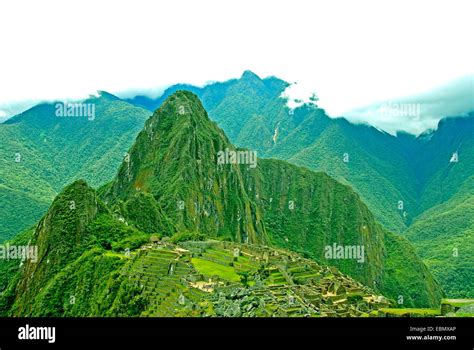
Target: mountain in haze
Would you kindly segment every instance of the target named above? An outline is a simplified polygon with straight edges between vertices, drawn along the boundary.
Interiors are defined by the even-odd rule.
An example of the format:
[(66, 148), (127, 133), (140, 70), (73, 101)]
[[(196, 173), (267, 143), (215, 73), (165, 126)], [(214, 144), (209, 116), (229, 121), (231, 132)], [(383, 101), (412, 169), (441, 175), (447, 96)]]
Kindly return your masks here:
[[(456, 297), (474, 297), (474, 288), (463, 285), (464, 281), (474, 279), (472, 272), (466, 271), (463, 278), (457, 278), (455, 269), (434, 268), (446, 264), (451, 266), (452, 253), (440, 254), (423, 245), (430, 239), (430, 232), (440, 227), (439, 220), (430, 220), (430, 225), (418, 224), (417, 233), (422, 226), (426, 240), (415, 239), (411, 229), (418, 221), (426, 221), (427, 213), (445, 209), (444, 217), (448, 217), (450, 213), (448, 204), (453, 197), (468, 202), (474, 193), (467, 183), (474, 174), (474, 113), (461, 117), (442, 118), (436, 131), (429, 131), (417, 137), (402, 132), (394, 136), (367, 125), (353, 124), (342, 118), (333, 119), (328, 117), (324, 110), (313, 104), (306, 104), (293, 110), (289, 109), (281, 94), (289, 84), (274, 77), (262, 79), (247, 70), (241, 78), (222, 83), (211, 84), (201, 88), (187, 86), (200, 97), (212, 120), (216, 121), (236, 145), (257, 151), (260, 156), (282, 159), (298, 165), (325, 172), (342, 183), (349, 184), (361, 197), (378, 220), (388, 229), (401, 234), (407, 231), (407, 238), (413, 238), (418, 251), (447, 289)], [(468, 225), (468, 232), (474, 228), (470, 223), (468, 205), (464, 204), (455, 212), (459, 220), (454, 221), (446, 234), (456, 238), (458, 249), (464, 250), (470, 246), (470, 234), (465, 235), (466, 224), (458, 225), (460, 219)], [(159, 107), (163, 100), (181, 86), (169, 87), (159, 99), (154, 100), (139, 96), (129, 102), (142, 101), (145, 108)], [(465, 254), (463, 259), (454, 260), (467, 266), (470, 260)]]
[[(230, 304), (236, 288), (248, 299), (257, 294), (275, 298), (278, 287), (301, 296), (312, 306), (301, 313), (331, 315), (363, 315), (391, 303), (375, 296), (378, 292), (393, 300), (403, 299), (403, 306), (437, 306), (442, 296), (442, 290), (406, 240), (382, 228), (356, 193), (348, 186), (339, 183), (323, 173), (316, 173), (279, 160), (257, 158), (257, 162), (220, 162), (219, 151), (244, 152), (249, 151), (235, 148), (221, 129), (209, 119), (197, 96), (188, 91), (178, 91), (167, 99), (147, 122), (123, 161), (115, 178), (96, 192), (83, 181), (78, 181), (66, 187), (34, 230), (17, 237), (38, 246), (38, 260), (11, 267), (9, 280), (0, 299), (1, 314), (22, 315), (123, 315), (124, 308), (130, 310), (127, 315), (151, 314), (169, 308), (171, 314), (191, 315), (193, 310), (200, 315), (219, 315), (223, 307), (232, 315), (241, 308)], [(365, 247), (359, 258), (327, 255), (327, 247)], [(206, 302), (187, 311), (175, 305), (184, 306), (193, 296)], [(156, 302), (165, 304), (148, 309), (149, 293), (163, 295)], [(211, 291), (218, 295), (202, 293), (207, 282), (211, 284)], [(157, 244), (157, 248), (146, 248), (150, 239)]]
[(86, 179), (92, 186), (98, 186), (112, 178), (125, 153), (150, 114), (147, 110), (129, 104), (103, 91), (100, 95), (81, 102), (82, 105), (94, 106), (94, 118), (82, 117), (60, 117), (56, 115), (56, 103), (51, 103), (38, 105), (0, 124), (0, 137), (2, 141), (0, 148), (0, 215), (2, 222), (0, 229), (0, 242), (11, 237), (37, 222), (46, 211), (54, 198), (68, 183), (79, 178)]

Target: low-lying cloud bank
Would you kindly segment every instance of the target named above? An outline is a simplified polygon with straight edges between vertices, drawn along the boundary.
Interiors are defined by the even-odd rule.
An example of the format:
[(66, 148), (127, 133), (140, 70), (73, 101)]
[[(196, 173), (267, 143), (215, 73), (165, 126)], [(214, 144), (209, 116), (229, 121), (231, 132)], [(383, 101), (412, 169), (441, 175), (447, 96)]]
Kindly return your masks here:
[(352, 122), (361, 123), (367, 123), (387, 132), (394, 134), (398, 131), (404, 131), (417, 135), (429, 129), (436, 129), (438, 123), (443, 117), (456, 116), (465, 116), (470, 112), (474, 111), (474, 75), (470, 75), (454, 80), (447, 84), (427, 92), (413, 96), (378, 102), (371, 105), (346, 112), (343, 116)]
[[(436, 129), (440, 119), (451, 116), (465, 116), (474, 111), (474, 75), (467, 75), (431, 90), (420, 94), (376, 102), (367, 106), (350, 110), (339, 115), (331, 114), (329, 107), (328, 115), (333, 118), (343, 117), (354, 123), (362, 123), (371, 125), (379, 129), (394, 135), (401, 130), (416, 135), (430, 129)], [(292, 109), (297, 108), (306, 103), (315, 103), (323, 108), (327, 107), (324, 100), (319, 101), (316, 91), (312, 90), (308, 85), (293, 83), (282, 93), (281, 97), (287, 99), (287, 106)], [(26, 110), (39, 103), (39, 101), (26, 101), (18, 103), (0, 105), (0, 123), (9, 118)], [(134, 96), (138, 94), (153, 98), (159, 97), (166, 87), (162, 87), (154, 89), (146, 89), (139, 91), (131, 90), (116, 94), (123, 98)]]

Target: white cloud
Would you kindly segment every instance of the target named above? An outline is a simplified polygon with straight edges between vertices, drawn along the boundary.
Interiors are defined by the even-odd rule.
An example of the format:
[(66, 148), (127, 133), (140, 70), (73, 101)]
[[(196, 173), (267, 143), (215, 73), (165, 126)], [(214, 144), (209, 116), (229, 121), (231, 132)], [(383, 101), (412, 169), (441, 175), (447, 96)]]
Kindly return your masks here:
[(290, 109), (294, 109), (299, 107), (305, 104), (312, 104), (316, 102), (312, 99), (317, 97), (317, 93), (311, 90), (311, 86), (306, 86), (296, 82), (292, 83), (282, 92), (281, 97), (287, 100), (287, 105)]
[(239, 76), (248, 68), (261, 76), (275, 75), (289, 82), (297, 81), (319, 96), (321, 105), (333, 117), (377, 101), (392, 99), (422, 92), (474, 71), (470, 1), (334, 1), (295, 0), (281, 1), (228, 0), (174, 1), (161, 2), (140, 0), (126, 1), (33, 1), (18, 0), (9, 2), (0, 2), (2, 45), (0, 60), (0, 107), (28, 100), (34, 101), (85, 97), (98, 89), (115, 93), (128, 90), (148, 89), (152, 90), (180, 82), (201, 85), (210, 80), (220, 81)]
[(379, 101), (363, 107), (354, 109), (345, 113), (344, 116), (348, 119), (354, 122), (365, 122), (393, 134), (397, 131), (405, 131), (414, 134), (419, 134), (428, 129), (436, 129), (438, 122), (442, 117), (451, 116), (462, 116), (469, 112), (474, 111), (474, 75), (467, 75), (467, 76), (457, 79), (428, 91), (421, 93), (389, 100)]

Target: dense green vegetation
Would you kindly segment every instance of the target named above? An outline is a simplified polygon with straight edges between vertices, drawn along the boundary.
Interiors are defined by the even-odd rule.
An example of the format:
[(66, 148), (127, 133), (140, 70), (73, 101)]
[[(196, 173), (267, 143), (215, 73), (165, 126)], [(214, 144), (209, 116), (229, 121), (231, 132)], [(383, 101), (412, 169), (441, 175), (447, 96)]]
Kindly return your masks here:
[[(366, 125), (351, 124), (344, 119), (331, 119), (318, 106), (306, 104), (290, 112), (280, 94), (289, 84), (274, 77), (262, 79), (250, 72), (245, 72), (240, 79), (206, 86), (202, 88), (186, 86), (200, 97), (212, 120), (216, 121), (236, 145), (258, 151), (259, 156), (279, 158), (310, 169), (325, 172), (342, 183), (348, 184), (359, 194), (376, 218), (387, 229), (402, 234), (408, 229), (407, 235), (417, 246), (418, 250), (450, 295), (474, 297), (474, 288), (467, 281), (474, 280), (473, 269), (464, 269), (472, 264), (468, 257), (457, 259), (455, 267), (449, 253), (454, 244), (469, 248), (472, 244), (472, 236), (465, 233), (473, 230), (470, 212), (465, 205), (452, 212), (449, 200), (453, 197), (473, 197), (474, 190), (465, 184), (474, 174), (474, 114), (464, 117), (442, 119), (436, 131), (427, 132), (417, 137), (403, 133), (393, 136)], [(138, 97), (129, 102), (141, 102), (143, 107), (153, 110), (161, 104), (165, 98), (183, 86), (178, 85), (170, 88), (157, 100)], [(443, 229), (452, 238), (432, 244), (428, 234)], [(436, 215), (426, 224), (426, 214), (436, 206)], [(449, 162), (456, 151), (458, 156), (458, 162)], [(445, 217), (444, 225), (435, 217)], [(415, 238), (420, 234), (427, 238), (422, 240)], [(454, 219), (446, 219), (450, 215), (455, 215)]]
[(17, 233), (36, 223), (46, 211), (56, 195), (68, 184), (77, 179), (85, 179), (93, 186), (98, 186), (112, 178), (126, 151), (150, 114), (148, 111), (125, 102), (104, 92), (98, 97), (94, 97), (82, 102), (95, 104), (95, 119), (89, 120), (85, 117), (56, 117), (54, 103), (38, 105), (0, 124), (0, 212), (2, 223), (0, 227), (0, 241), (13, 237)]
[[(178, 92), (169, 98), (155, 114), (146, 122), (144, 130), (139, 134), (127, 160), (122, 163), (116, 178), (103, 192), (102, 198), (121, 216), (127, 221), (148, 232), (158, 232), (168, 235), (181, 231), (202, 232), (208, 237), (220, 237), (235, 240), (264, 243), (266, 239), (262, 223), (253, 219), (255, 215), (259, 216), (259, 209), (251, 200), (244, 186), (239, 164), (217, 165), (217, 155), (220, 150), (234, 149), (221, 129), (211, 122), (201, 104), (195, 95)], [(142, 199), (137, 204), (137, 197)]]
[[(394, 300), (403, 295), (404, 306), (431, 305), (441, 297), (440, 289), (406, 240), (395, 236), (387, 230), (406, 235), (449, 297), (474, 297), (472, 252), (474, 225), (472, 211), (474, 160), (474, 116), (441, 120), (438, 130), (416, 137), (405, 134), (392, 136), (368, 126), (351, 124), (344, 119), (331, 119), (316, 105), (305, 105), (290, 112), (280, 94), (289, 84), (274, 77), (263, 79), (248, 71), (240, 78), (199, 88), (185, 85), (172, 86), (157, 100), (141, 97), (124, 101), (106, 93), (86, 101), (95, 103), (97, 116), (94, 121), (55, 117), (53, 104), (39, 105), (0, 125), (0, 135), (4, 141), (0, 147), (0, 242), (35, 224), (66, 185), (81, 177), (95, 188), (112, 179), (122, 161), (117, 178), (99, 189), (99, 214), (85, 227), (87, 239), (73, 255), (74, 259), (93, 247), (97, 249), (97, 259), (106, 261), (119, 259), (125, 249), (137, 249), (149, 240), (150, 235), (177, 243), (215, 238), (222, 240), (268, 244), (295, 251), (322, 264), (330, 264)], [(216, 153), (226, 148), (236, 149), (231, 143), (258, 151), (259, 160), (257, 169), (236, 165), (216, 166)], [(349, 260), (326, 260), (323, 255), (324, 246), (331, 243), (365, 245), (367, 260), (363, 265)], [(195, 92), (221, 130), (210, 123), (206, 113), (192, 96), (175, 92), (183, 88)], [(261, 160), (260, 156), (278, 158), (317, 171), (323, 171), (349, 188), (323, 175), (273, 160)], [(0, 268), (18, 278), (14, 264), (1, 262)], [(146, 129), (141, 131), (124, 162), (124, 155), (144, 124)], [(4, 276), (0, 287), (13, 291)], [(161, 105), (161, 111), (144, 123), (146, 118)], [(454, 152), (458, 152), (459, 162), (449, 162)], [(53, 270), (43, 277), (48, 280), (58, 272)], [(32, 234), (30, 229), (14, 239)], [(295, 204), (293, 210), (288, 209), (289, 200)], [(69, 252), (67, 245), (58, 251)]]
[[(305, 105), (291, 112), (286, 105), (286, 100), (279, 97), (288, 83), (273, 77), (262, 79), (247, 70), (239, 80), (231, 80), (224, 84), (212, 84), (202, 88), (194, 88), (190, 89), (199, 96), (211, 119), (217, 122), (232, 142), (239, 146), (258, 151), (259, 156), (279, 158), (316, 170), (325, 172), (343, 183), (349, 183), (362, 197), (376, 217), (388, 229), (401, 232), (415, 213), (415, 204), (414, 195), (418, 190), (413, 171), (407, 163), (405, 150), (396, 137), (388, 135), (368, 126), (351, 124), (343, 119), (330, 119), (323, 110), (313, 105)], [(149, 100), (141, 105), (153, 110), (161, 105), (164, 99), (182, 86), (178, 85), (170, 88), (154, 103)], [(405, 206), (410, 214), (406, 219), (396, 206), (401, 199), (405, 202)], [(343, 159), (345, 153), (349, 154), (349, 162), (345, 163)]]
[[(314, 294), (316, 308), (292, 308), (293, 300), (283, 314), (368, 315), (374, 307), (389, 306), (389, 302), (369, 294), (373, 291), (394, 300), (401, 294), (405, 299), (404, 306), (438, 306), (442, 291), (408, 243), (383, 229), (355, 192), (326, 175), (275, 160), (259, 160), (256, 169), (244, 164), (216, 164), (216, 153), (223, 148), (235, 149), (222, 131), (209, 119), (198, 98), (189, 92), (178, 91), (164, 102), (161, 108), (148, 120), (112, 182), (99, 190), (99, 195), (82, 180), (67, 186), (55, 200), (32, 234), (30, 243), (38, 246), (38, 263), (27, 260), (20, 269), (12, 271), (0, 297), (3, 315), (80, 315), (130, 316), (137, 315), (242, 315), (241, 307), (251, 298), (261, 299), (262, 292), (272, 300), (281, 294), (281, 288), (305, 299)], [(323, 255), (324, 245), (332, 244), (359, 245), (366, 247), (363, 261), (330, 259)], [(208, 298), (196, 297), (196, 288), (217, 290), (235, 282), (239, 295), (246, 296), (237, 306), (233, 296), (222, 301), (220, 294), (212, 294)], [(182, 247), (148, 251), (145, 244), (147, 237), (168, 246), (178, 242)], [(227, 251), (207, 247), (203, 237), (236, 242), (223, 244)], [(278, 303), (269, 310), (263, 305), (255, 303), (256, 311), (252, 315), (267, 315), (279, 308)], [(314, 261), (336, 267), (325, 267), (323, 274), (315, 272)], [(257, 244), (253, 253), (240, 254), (236, 249), (248, 250), (248, 243)], [(176, 304), (183, 306), (194, 297), (203, 302), (180, 308)], [(287, 251), (298, 251), (311, 260), (304, 259)], [(286, 248), (282, 251), (270, 250), (265, 245)], [(348, 303), (335, 308), (331, 305), (337, 301)], [(344, 278), (338, 269), (355, 279)], [(217, 278), (210, 288), (208, 278)], [(150, 297), (157, 292), (161, 298)], [(354, 279), (369, 287), (362, 287)], [(312, 285), (306, 285), (309, 276)]]

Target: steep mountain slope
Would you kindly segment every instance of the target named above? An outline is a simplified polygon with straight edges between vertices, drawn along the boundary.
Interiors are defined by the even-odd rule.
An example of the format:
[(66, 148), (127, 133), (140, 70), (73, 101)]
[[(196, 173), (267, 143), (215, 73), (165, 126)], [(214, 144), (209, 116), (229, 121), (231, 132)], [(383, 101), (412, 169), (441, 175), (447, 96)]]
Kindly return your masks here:
[(216, 120), (224, 130), (232, 142), (236, 144), (237, 138), (241, 133), (241, 130), (254, 115), (258, 114), (271, 103), (278, 99), (281, 93), (289, 84), (275, 77), (270, 77), (262, 80), (257, 75), (250, 71), (245, 71), (242, 75), (240, 79), (234, 79), (223, 82), (218, 82), (207, 85), (203, 87), (197, 87), (185, 84), (180, 84), (174, 85), (165, 90), (161, 96), (155, 99), (152, 99), (145, 96), (138, 96), (134, 98), (124, 100), (135, 105), (154, 111), (159, 108), (164, 101), (178, 90), (185, 90), (190, 91), (199, 96), (206, 110), (210, 113), (211, 119)]
[(149, 237), (115, 219), (90, 187), (81, 180), (69, 185), (56, 199), (34, 232), (28, 231), (11, 243), (38, 247), (37, 261), (27, 260), (19, 266), (16, 260), (0, 262), (1, 277), (0, 314), (15, 316), (272, 316), (360, 316), (377, 315), (377, 309), (391, 305), (386, 299), (333, 268), (324, 267), (290, 252), (266, 247), (213, 241), (203, 242), (183, 242), (178, 245), (159, 241), (159, 245), (145, 245)]
[[(470, 281), (474, 279), (471, 270), (472, 260), (465, 254), (453, 259), (453, 248), (468, 252), (474, 241), (471, 233), (474, 229), (474, 225), (469, 204), (474, 195), (474, 188), (471, 183), (474, 172), (474, 119), (472, 115), (464, 118), (448, 118), (441, 121), (437, 131), (429, 135), (422, 135), (418, 140), (408, 136), (390, 137), (380, 142), (370, 143), (380, 148), (371, 150), (366, 146), (355, 147), (354, 143), (344, 142), (340, 132), (333, 132), (335, 125), (321, 133), (315, 143), (289, 158), (289, 162), (314, 168), (321, 168), (337, 179), (346, 181), (369, 203), (377, 202), (386, 204), (382, 211), (377, 210), (378, 216), (402, 220), (407, 226), (406, 237), (416, 245), (417, 251), (451, 297), (473, 297), (474, 287)], [(350, 135), (349, 140), (374, 140), (371, 136), (361, 133), (363, 128), (359, 127), (359, 135)], [(380, 174), (394, 174), (402, 180), (397, 183), (390, 180), (390, 176), (380, 176)], [(340, 156), (346, 149), (350, 160), (346, 163), (342, 162)], [(394, 213), (398, 197), (403, 203), (403, 208)], [(458, 154), (458, 162), (450, 162), (455, 152)], [(371, 161), (361, 165), (367, 159)], [(390, 199), (391, 207), (387, 204)]]
[[(389, 304), (375, 295), (382, 292), (393, 300), (403, 296), (405, 306), (437, 306), (443, 293), (407, 242), (381, 228), (355, 192), (322, 173), (316, 173), (281, 161), (259, 159), (256, 167), (246, 164), (218, 164), (216, 153), (223, 147), (234, 150), (224, 134), (208, 117), (197, 97), (190, 92), (178, 91), (167, 99), (146, 123), (113, 181), (100, 189), (99, 196), (81, 180), (67, 187), (56, 199), (48, 212), (32, 234), (30, 244), (38, 246), (38, 262), (26, 261), (10, 278), (10, 282), (0, 296), (2, 315), (109, 315), (113, 316), (162, 315), (235, 315), (265, 316), (272, 312), (282, 315), (365, 315)], [(353, 257), (327, 256), (325, 247), (335, 245), (364, 247), (365, 251), (358, 263)], [(315, 260), (325, 265), (335, 265), (344, 273), (372, 288), (362, 286), (336, 269), (314, 264)], [(210, 238), (233, 241), (218, 243), (189, 242)], [(150, 249), (143, 245), (150, 239), (162, 246)], [(307, 260), (287, 250), (296, 250), (312, 260)], [(261, 298), (266, 304), (252, 303)]]
[(24, 313), (23, 307), (29, 305), (44, 284), (63, 268), (67, 265), (67, 262), (76, 259), (84, 250), (89, 238), (86, 234), (86, 228), (100, 211), (107, 212), (104, 207), (100, 207), (94, 191), (82, 180), (69, 186), (55, 199), (46, 215), (38, 224), (29, 245), (37, 247), (38, 251), (36, 259), (26, 261), (23, 270), (23, 275), (29, 277), (21, 279), (16, 289), (20, 308), (18, 313)]
[(437, 131), (431, 134), (425, 135), (426, 139), (421, 144), (418, 157), (414, 157), (418, 176), (424, 184), (419, 196), (418, 207), (418, 215), (406, 232), (406, 236), (415, 246), (419, 254), (450, 296), (455, 297), (474, 297), (474, 273), (472, 267), (474, 263), (471, 252), (474, 247), (474, 214), (473, 210), (474, 188), (474, 112), (467, 117), (447, 118), (440, 121)]
[[(417, 184), (412, 180), (414, 176), (403, 155), (398, 154), (396, 141), (393, 137), (384, 135), (377, 132), (372, 128), (360, 126), (353, 130), (353, 126), (341, 119), (329, 126), (321, 132), (316, 140), (305, 148), (289, 157), (288, 161), (303, 166), (324, 171), (338, 180), (351, 185), (361, 196), (365, 202), (372, 203), (373, 211), (377, 218), (388, 228), (399, 232), (405, 228), (410, 222), (411, 209), (415, 207), (415, 195), (417, 191)], [(276, 150), (273, 156), (279, 157), (280, 151)], [(399, 209), (399, 202), (403, 202), (403, 209)], [(298, 127), (294, 134), (302, 132)]]
[(56, 195), (60, 192), (65, 185), (78, 178), (84, 178), (94, 186), (100, 185), (112, 178), (123, 156), (150, 113), (120, 100), (114, 96), (103, 92), (100, 96), (81, 102), (95, 106), (95, 118), (77, 117), (57, 117), (55, 104), (41, 104), (0, 124), (0, 137), (2, 141), (0, 146), (0, 215), (2, 222), (0, 229), (0, 241), (10, 237), (33, 224), (43, 215)]
[[(289, 110), (281, 94), (289, 84), (274, 77), (262, 79), (247, 70), (241, 78), (208, 85), (202, 88), (185, 85), (172, 86), (159, 98), (155, 100), (140, 96), (129, 101), (133, 103), (145, 99), (144, 107), (153, 110), (159, 107), (166, 97), (183, 87), (196, 93), (201, 99), (211, 119), (217, 122), (235, 145), (256, 150), (262, 156), (282, 159), (317, 170), (326, 172), (336, 179), (349, 184), (359, 193), (380, 222), (388, 229), (401, 233), (413, 222), (414, 218), (429, 208), (450, 198), (462, 182), (474, 173), (471, 158), (474, 153), (471, 148), (474, 120), (474, 114), (466, 118), (449, 118), (441, 121), (437, 131), (417, 138), (401, 133), (395, 137), (368, 126), (351, 124), (344, 119), (330, 119), (323, 110), (312, 105), (304, 105), (294, 110)], [(464, 163), (455, 165), (460, 171), (451, 172), (449, 160), (455, 151), (463, 152)], [(450, 190), (439, 191), (443, 181)]]
[[(187, 92), (178, 91), (164, 102), (162, 106), (146, 123), (145, 130), (140, 133), (128, 159), (123, 162), (116, 180), (102, 191), (104, 200), (112, 206), (117, 215), (132, 223), (161, 222), (163, 216), (175, 224), (175, 231), (185, 230), (203, 232), (208, 236), (256, 243), (269, 242), (277, 246), (299, 251), (320, 262), (336, 266), (346, 273), (371, 286), (376, 286), (387, 295), (393, 297), (396, 290), (385, 290), (385, 284), (392, 280), (396, 269), (385, 268), (390, 256), (385, 244), (395, 246), (402, 261), (414, 261), (416, 279), (404, 281), (404, 286), (398, 286), (397, 293), (404, 289), (405, 299), (411, 303), (430, 304), (440, 296), (438, 287), (411, 249), (398, 249), (401, 243), (378, 225), (367, 208), (350, 188), (339, 184), (325, 174), (312, 172), (277, 160), (259, 160), (255, 169), (247, 164), (217, 164), (217, 153), (226, 149), (234, 149), (220, 129), (210, 121), (196, 96)], [(325, 247), (331, 244), (366, 247), (366, 263), (359, 263), (354, 260), (328, 260), (324, 258)], [(136, 201), (137, 196), (147, 199), (153, 205), (138, 205), (141, 209), (132, 216), (124, 208), (130, 207), (128, 201)], [(159, 227), (154, 227), (152, 231), (159, 231)], [(424, 291), (419, 296), (417, 290)], [(180, 200), (183, 204), (179, 210)]]
[[(376, 217), (388, 229), (398, 232), (402, 232), (415, 214), (416, 204), (413, 197), (419, 190), (416, 178), (397, 139), (368, 126), (352, 124), (343, 119), (330, 119), (323, 110), (312, 105), (306, 105), (291, 111), (286, 104), (286, 100), (280, 97), (288, 83), (273, 77), (262, 79), (247, 70), (240, 79), (192, 89), (201, 99), (211, 119), (217, 122), (234, 144), (257, 151), (262, 156), (282, 159), (317, 170), (326, 172), (341, 182), (350, 183), (362, 197)], [(165, 97), (181, 86), (177, 85), (170, 88), (154, 103), (148, 102), (147, 107), (158, 107)], [(398, 210), (398, 202), (403, 200), (406, 210)], [(349, 162), (344, 162), (345, 154), (349, 155)], [(133, 102), (145, 97), (137, 97)]]
[[(139, 135), (127, 158), (123, 163), (116, 178), (103, 198), (118, 210), (132, 206), (129, 202), (144, 204), (149, 210), (144, 219), (142, 211), (136, 213), (138, 217), (131, 216), (129, 211), (122, 213), (126, 220), (130, 220), (141, 229), (153, 232), (162, 231), (162, 211), (174, 226), (174, 231), (185, 230), (205, 232), (209, 236), (221, 235), (233, 240), (244, 241), (248, 238), (250, 242), (262, 243), (266, 241), (265, 231), (260, 220), (261, 214), (259, 210), (250, 200), (245, 190), (242, 171), (237, 164), (230, 164), (231, 173), (224, 171), (217, 163), (218, 152), (228, 149), (234, 149), (223, 132), (210, 121), (196, 96), (189, 93), (178, 92), (166, 99), (161, 108), (145, 123), (145, 128)], [(142, 226), (144, 222), (151, 222), (149, 229)], [(242, 221), (237, 220), (238, 212)]]
[[(323, 173), (316, 173), (273, 160), (260, 160), (264, 180), (259, 197), (273, 200), (265, 205), (264, 221), (271, 240), (276, 245), (297, 251), (321, 263), (333, 265), (362, 282), (381, 291), (387, 296), (394, 298), (403, 295), (406, 304), (413, 305), (417, 304), (428, 305), (439, 297), (439, 288), (424, 265), (421, 264), (413, 249), (407, 241), (385, 230), (378, 224), (366, 206), (361, 201), (359, 196), (348, 187), (338, 183)], [(366, 264), (354, 259), (328, 259), (325, 253), (328, 246), (348, 247), (364, 247)], [(289, 203), (294, 204), (294, 209), (289, 211)]]
[[(395, 232), (403, 232), (408, 227), (407, 238), (412, 239), (421, 255), (447, 290), (454, 295), (473, 295), (473, 287), (461, 285), (471, 278), (469, 272), (460, 279), (451, 263), (449, 251), (440, 255), (440, 242), (437, 237), (428, 238), (429, 233), (438, 231), (449, 232), (456, 246), (470, 247), (472, 228), (468, 203), (474, 192), (466, 182), (474, 173), (474, 116), (441, 120), (438, 130), (417, 137), (401, 133), (395, 137), (367, 126), (350, 124), (345, 119), (330, 119), (323, 110), (312, 105), (306, 105), (290, 111), (280, 94), (289, 84), (274, 77), (262, 79), (247, 70), (240, 78), (199, 88), (187, 85), (171, 86), (158, 100), (139, 96), (129, 101), (139, 108), (104, 92), (98, 97), (83, 102), (95, 104), (97, 117), (92, 121), (82, 118), (56, 118), (53, 104), (39, 105), (0, 125), (0, 135), (4, 141), (0, 146), (0, 215), (3, 224), (0, 228), (0, 241), (34, 224), (47, 209), (54, 197), (69, 182), (82, 177), (95, 187), (111, 179), (124, 154), (150, 113), (142, 108), (153, 110), (179, 89), (185, 88), (194, 92), (202, 99), (211, 119), (217, 121), (235, 144), (258, 151), (258, 155), (283, 159), (298, 165), (325, 172), (342, 183), (350, 185), (367, 205), (378, 221)], [(215, 235), (225, 221), (227, 239), (270, 242), (267, 225), (262, 219), (263, 211), (248, 190), (248, 182), (258, 182), (247, 176), (248, 167), (231, 166), (235, 171), (231, 180), (234, 186), (229, 193), (222, 193), (228, 179), (209, 170), (204, 158), (194, 159), (190, 153), (173, 150), (162, 160), (159, 166), (166, 165), (161, 175), (175, 185), (172, 192), (151, 180), (151, 191), (136, 191), (150, 169), (154, 155), (148, 153), (145, 163), (134, 158), (130, 176), (136, 177), (128, 187), (128, 193), (120, 198), (120, 190), (110, 197), (115, 215), (147, 233), (160, 232), (170, 234), (179, 230), (189, 230), (188, 234), (209, 230)], [(206, 142), (218, 135), (212, 133), (203, 138), (189, 141), (184, 149), (201, 155), (220, 149), (235, 149), (224, 136), (216, 146), (208, 147)], [(301, 241), (288, 243), (280, 237), (277, 242), (303, 252)], [(167, 142), (181, 145), (187, 136), (182, 132), (181, 137), (169, 138)], [(182, 127), (198, 130), (196, 121), (176, 126), (173, 132)], [(188, 179), (205, 179), (182, 185), (181, 177)], [(317, 260), (321, 250), (305, 253)], [(201, 197), (200, 190), (212, 187), (211, 193)], [(226, 199), (224, 207), (216, 206), (221, 195)], [(166, 159), (181, 159), (174, 165), (168, 166)], [(449, 162), (455, 151), (459, 156), (458, 162)], [(140, 213), (147, 208), (151, 212), (145, 219)], [(255, 228), (251, 219), (254, 215), (260, 218)], [(236, 218), (243, 217), (242, 225), (235, 226)], [(263, 174), (260, 166), (249, 172)], [(179, 174), (178, 178), (169, 178), (172, 173)], [(243, 195), (244, 201), (233, 201)], [(187, 163), (196, 165), (190, 170)], [(145, 141), (141, 148), (148, 147)]]

